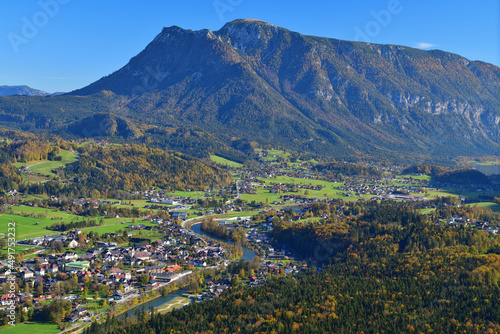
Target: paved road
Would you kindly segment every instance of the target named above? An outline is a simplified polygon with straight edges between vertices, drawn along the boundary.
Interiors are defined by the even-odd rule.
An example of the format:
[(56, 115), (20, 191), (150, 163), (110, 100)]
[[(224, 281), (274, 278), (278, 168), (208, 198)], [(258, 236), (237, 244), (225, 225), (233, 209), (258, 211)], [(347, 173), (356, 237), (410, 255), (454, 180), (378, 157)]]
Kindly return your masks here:
[(235, 200), (239, 199), (241, 194), (240, 193), (240, 189), (239, 184), (241, 180), (242, 179), (238, 179), (236, 182), (236, 186), (237, 194), (236, 198), (226, 201), (226, 204), (230, 204), (234, 202)]

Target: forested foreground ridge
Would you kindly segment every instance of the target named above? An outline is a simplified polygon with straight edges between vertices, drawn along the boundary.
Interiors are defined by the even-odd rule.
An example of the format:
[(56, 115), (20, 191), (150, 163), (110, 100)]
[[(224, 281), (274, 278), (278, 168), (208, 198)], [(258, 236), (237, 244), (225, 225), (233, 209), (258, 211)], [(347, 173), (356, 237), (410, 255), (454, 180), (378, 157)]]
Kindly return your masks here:
[[(169, 190), (202, 190), (219, 186), (224, 186), (230, 183), (231, 177), (226, 171), (216, 166), (183, 154), (148, 148), (136, 145), (114, 145), (102, 146), (90, 144), (86, 145), (79, 145), (75, 143), (63, 142), (51, 143), (33, 140), (0, 143), (0, 155), (2, 159), (0, 165), (0, 191), (9, 191), (13, 189), (31, 194), (65, 195), (72, 196), (89, 196), (90, 192), (96, 190), (105, 196), (117, 191), (138, 191), (153, 187), (158, 187)], [(46, 163), (62, 161), (61, 150), (71, 150), (76, 157), (74, 162), (55, 165), (53, 169), (46, 173), (47, 182), (26, 182), (22, 179), (20, 169), (13, 164), (19, 163), (34, 162)], [(28, 168), (22, 171), (34, 173)]]
[(114, 189), (133, 190), (139, 190), (153, 186), (171, 190), (200, 190), (210, 187), (229, 184), (230, 177), (226, 172), (215, 166), (209, 166), (197, 159), (178, 153), (167, 153), (159, 149), (151, 149), (133, 145), (122, 147), (123, 146), (104, 148), (100, 147), (84, 148), (81, 152), (79, 162), (73, 166), (67, 166), (62, 172), (75, 177), (75, 182), (87, 188), (106, 191)]
[(290, 234), (290, 238), (302, 238), (302, 243), (310, 243), (317, 253), (312, 256), (330, 263), (319, 270), (313, 266), (292, 277), (281, 272), (274, 275), (266, 285), (252, 288), (233, 288), (219, 298), (191, 305), (167, 314), (155, 314), (123, 322), (111, 318), (101, 325), (94, 324), (84, 333), (253, 333), (257, 332), (310, 333), (432, 333), (495, 333), (500, 331), (500, 290), (498, 285), (500, 266), (500, 238), (493, 234), (463, 227), (451, 228), (422, 215), (407, 203), (388, 202), (379, 208), (366, 206), (367, 214), (344, 222), (341, 226), (339, 222), (319, 222), (307, 227), (319, 236), (314, 239), (302, 233)]

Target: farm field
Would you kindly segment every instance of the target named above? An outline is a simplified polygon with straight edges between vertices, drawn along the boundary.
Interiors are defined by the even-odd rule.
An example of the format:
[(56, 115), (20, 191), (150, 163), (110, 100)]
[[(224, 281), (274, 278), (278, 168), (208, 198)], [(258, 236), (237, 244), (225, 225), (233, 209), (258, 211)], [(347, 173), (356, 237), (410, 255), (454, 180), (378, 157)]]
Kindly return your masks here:
[(426, 197), (430, 199), (434, 199), (438, 197), (457, 197), (457, 195), (453, 193), (438, 189), (427, 188), (427, 189), (426, 193), (412, 193), (411, 195), (419, 197)]
[(14, 326), (8, 325), (0, 328), (0, 332), (3, 334), (47, 334), (58, 333), (60, 332), (58, 326), (54, 324), (36, 323), (19, 323)]
[(16, 253), (22, 252), (23, 251), (27, 249), (35, 248), (38, 249), (42, 249), (38, 247), (37, 247), (22, 245), (18, 245), (16, 244), (14, 248)]
[[(55, 223), (77, 221), (92, 219), (100, 220), (102, 217), (83, 217), (70, 214), (66, 212), (49, 209), (25, 206), (11, 206), (11, 208), (14, 213), (5, 213), (0, 216), (0, 233), (6, 233), (8, 228), (8, 223), (12, 221), (16, 222), (16, 239), (21, 240), (29, 238), (33, 238), (51, 234), (57, 234), (58, 232), (45, 229)], [(104, 227), (94, 227), (97, 228), (103, 228), (108, 225), (115, 226), (124, 226), (118, 223), (125, 221), (127, 225), (132, 222), (132, 218), (104, 218)], [(115, 230), (120, 229), (117, 227), (110, 227), (109, 230)]]
[(16, 163), (15, 166), (19, 168), (23, 166), (25, 167), (29, 167), (33, 172), (37, 172), (47, 176), (54, 175), (51, 170), (65, 166), (70, 163), (76, 162), (77, 158), (76, 154), (68, 151), (62, 151), (58, 156), (62, 157), (62, 161), (56, 161), (44, 160), (25, 163)]
[(243, 167), (243, 164), (232, 161), (216, 155), (211, 155), (210, 157), (211, 161), (223, 166), (227, 166), (232, 167), (239, 168)]
[(142, 209), (143, 207), (147, 205), (154, 204), (146, 200), (127, 200), (107, 199), (101, 199), (104, 201), (116, 202), (118, 201), (122, 203), (120, 204), (113, 204), (113, 207), (122, 208), (134, 208), (134, 207)]
[(222, 215), (214, 215), (214, 218), (221, 219), (225, 218), (244, 217), (250, 217), (258, 213), (258, 211), (235, 211)]
[[(60, 222), (62, 220), (53, 220), (50, 218), (28, 217), (24, 217), (19, 215), (7, 214), (2, 214), (0, 217), (0, 233), (3, 234), (7, 233), (8, 229), (8, 223), (15, 221), (16, 237), (17, 240), (22, 240), (22, 239), (39, 237), (45, 235), (57, 233), (46, 229), (46, 227), (50, 226), (56, 222)], [(39, 223), (37, 226), (37, 222)]]
[(412, 179), (425, 180), (429, 181), (432, 178), (428, 175), (418, 175), (410, 174), (407, 174), (399, 176), (397, 178), (407, 179), (412, 178)]
[(249, 202), (255, 201), (257, 203), (261, 203), (266, 204), (266, 199), (268, 200), (269, 204), (271, 204), (275, 201), (281, 201), (280, 196), (287, 194), (295, 194), (293, 193), (269, 193), (269, 191), (259, 187), (256, 194), (243, 194), (241, 195), (241, 199), (246, 201)]
[[(279, 159), (277, 158), (285, 158), (291, 156), (291, 153), (285, 152), (281, 150), (274, 150), (270, 149), (272, 150), (267, 150), (270, 156), (262, 158), (264, 159), (262, 160), (269, 161), (275, 161)], [(255, 151), (262, 151), (262, 149), (258, 149)]]
[(500, 212), (500, 205), (492, 202), (482, 202), (478, 203), (471, 203), (467, 205), (472, 206), (478, 205), (477, 206), (485, 208), (489, 208), (493, 210), (492, 211), (496, 212)]
[[(461, 196), (466, 197), (470, 200), (476, 202), (480, 202), (485, 201), (485, 199), (491, 198), (492, 201), (494, 197), (499, 197), (500, 195), (498, 191), (477, 191), (471, 190), (464, 188), (445, 188), (441, 189), (436, 189), (442, 193), (446, 196)], [(435, 189), (430, 191), (435, 192)]]
[[(131, 220), (123, 224), (119, 223), (104, 225), (103, 226), (83, 228), (82, 231), (92, 231), (96, 232), (100, 235), (104, 234), (105, 233), (115, 233), (118, 231), (125, 231), (130, 232), (135, 236), (140, 232), (132, 229), (127, 229), (127, 226), (131, 225)], [(156, 226), (158, 225), (150, 222), (146, 222), (138, 220), (136, 220), (136, 224), (134, 225), (143, 224), (146, 226)], [(148, 231), (143, 230), (142, 233), (144, 236)]]
[[(313, 185), (315, 186), (320, 185), (324, 188), (321, 190), (299, 189), (298, 193), (288, 193), (293, 194), (304, 195), (307, 190), (308, 192), (307, 197), (312, 198), (318, 198), (323, 199), (327, 197), (330, 198), (337, 198), (349, 201), (356, 200), (360, 198), (369, 198), (373, 197), (372, 195), (350, 196), (346, 196), (342, 195), (346, 192), (332, 188), (341, 186), (345, 183), (339, 182), (335, 183), (321, 180), (311, 179), (306, 179), (283, 176), (283, 177), (260, 179), (267, 184), (274, 183), (283, 183), (299, 185)], [(279, 198), (280, 194), (274, 194)]]
[(291, 177), (286, 176), (282, 176), (282, 177), (273, 178), (261, 179), (263, 182), (268, 183), (293, 183), (299, 185), (299, 184), (310, 185), (321, 185), (326, 188), (327, 187), (334, 187), (343, 185), (343, 183), (342, 182), (334, 183), (326, 181), (313, 179), (307, 179)]
[(202, 191), (177, 191), (173, 192), (170, 192), (165, 195), (177, 197), (182, 197), (199, 198), (203, 198), (203, 195), (206, 193)]
[(467, 162), (470, 164), (477, 165), (487, 166), (500, 165), (500, 161), (486, 161), (484, 162), (472, 161)]

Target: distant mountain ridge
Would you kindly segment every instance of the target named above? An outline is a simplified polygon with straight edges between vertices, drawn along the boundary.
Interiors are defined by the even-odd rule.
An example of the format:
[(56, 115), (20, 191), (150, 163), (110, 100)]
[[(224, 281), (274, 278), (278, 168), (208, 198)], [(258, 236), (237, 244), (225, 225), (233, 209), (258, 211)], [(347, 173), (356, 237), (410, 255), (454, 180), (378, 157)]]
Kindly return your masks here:
[[(226, 24), (218, 31), (203, 30), (193, 31), (174, 26), (165, 29), (141, 52), (120, 69), (83, 88), (60, 97), (36, 101), (47, 116), (29, 114), (35, 127), (57, 121), (62, 117), (73, 122), (96, 113), (109, 112), (124, 118), (154, 126), (173, 128), (195, 128), (215, 136), (229, 145), (238, 140), (243, 140), (332, 156), (339, 159), (358, 158), (424, 159), (440, 157), (445, 159), (461, 156), (500, 155), (500, 68), (483, 62), (470, 61), (458, 55), (437, 50), (427, 51), (401, 46), (354, 42), (304, 35), (258, 20), (240, 19)], [(23, 118), (31, 104), (18, 99), (0, 99), (0, 121), (13, 122)], [(59, 112), (63, 99), (74, 109), (64, 108), (64, 115)]]
[(36, 89), (30, 87), (25, 85), (17, 86), (12, 86), (2, 85), (4, 86), (0, 86), (0, 96), (16, 96), (14, 95), (21, 96), (58, 96), (66, 93), (63, 92), (47, 93), (47, 92)]
[(51, 94), (44, 91), (39, 90), (29, 87), (25, 85), (19, 86), (12, 86), (2, 85), (4, 86), (0, 86), (0, 96), (18, 95), (27, 96), (50, 96)]

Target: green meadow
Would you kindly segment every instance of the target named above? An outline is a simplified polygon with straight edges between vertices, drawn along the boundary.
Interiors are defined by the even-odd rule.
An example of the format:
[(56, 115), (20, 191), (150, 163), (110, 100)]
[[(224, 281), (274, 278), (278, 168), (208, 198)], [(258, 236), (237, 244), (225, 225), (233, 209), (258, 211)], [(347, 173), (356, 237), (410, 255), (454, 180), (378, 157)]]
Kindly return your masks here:
[(500, 161), (486, 161), (484, 162), (472, 161), (467, 162), (470, 164), (477, 165), (489, 166), (496, 165), (500, 165)]
[(418, 175), (410, 174), (407, 174), (399, 176), (397, 178), (407, 179), (412, 178), (412, 179), (425, 180), (430, 181), (431, 177), (428, 175)]
[(8, 325), (0, 328), (0, 332), (3, 334), (47, 334), (58, 333), (60, 332), (58, 326), (54, 324), (38, 323), (19, 323), (14, 326)]
[(47, 176), (54, 175), (51, 170), (65, 166), (70, 163), (77, 161), (77, 155), (69, 151), (62, 151), (58, 156), (62, 157), (62, 161), (54, 161), (44, 160), (25, 163), (16, 163), (15, 166), (19, 168), (23, 166), (25, 167), (29, 167), (33, 172), (37, 172)]
[[(8, 223), (14, 221), (16, 225), (16, 239), (19, 240), (38, 237), (51, 234), (57, 234), (58, 232), (45, 229), (55, 223), (63, 222), (68, 223), (74, 221), (78, 221), (91, 219), (95, 219), (99, 221), (103, 217), (84, 217), (78, 216), (65, 212), (52, 209), (24, 206), (12, 206), (13, 214), (9, 213), (5, 213), (0, 216), (0, 234), (8, 233)], [(123, 229), (132, 222), (132, 218), (104, 218), (103, 226), (99, 227), (85, 228), (83, 230), (95, 230), (101, 233), (113, 233), (118, 230)], [(24, 216), (27, 214), (31, 216)], [(120, 223), (125, 222), (124, 225)]]
[(68, 151), (63, 151), (58, 155), (63, 159), (59, 161), (42, 160), (24, 163), (15, 163), (14, 165), (18, 168), (23, 166), (31, 169), (33, 173), (23, 173), (22, 177), (24, 182), (29, 182), (33, 183), (44, 182), (50, 179), (49, 178), (56, 175), (52, 172), (55, 169), (63, 167), (78, 160), (78, 159), (75, 153)]
[[(349, 201), (352, 200), (356, 200), (360, 198), (369, 198), (374, 196), (369, 195), (353, 196), (348, 197), (343, 195), (344, 191), (334, 189), (334, 187), (338, 187), (343, 185), (343, 183), (334, 183), (322, 180), (310, 179), (305, 179), (285, 176), (281, 176), (283, 177), (260, 179), (267, 184), (276, 183), (282, 183), (300, 185), (313, 185), (315, 186), (320, 185), (324, 188), (322, 190), (298, 189), (298, 192), (294, 193), (290, 193), (272, 194), (270, 195), (276, 195), (278, 199), (282, 195), (286, 194), (305, 195), (306, 190), (308, 193), (307, 197), (312, 198), (317, 198), (321, 199), (328, 198), (337, 198)], [(262, 194), (269, 191), (261, 188), (263, 190), (257, 193)], [(269, 203), (272, 203), (271, 199)], [(265, 202), (265, 196), (264, 199)]]
[(275, 201), (281, 201), (280, 196), (284, 195), (285, 194), (293, 194), (291, 193), (271, 193), (270, 194), (268, 190), (265, 190), (261, 187), (259, 187), (256, 194), (243, 194), (240, 196), (242, 200), (249, 202), (255, 201), (257, 203), (262, 203), (266, 204), (266, 199), (270, 205), (271, 204)]
[(210, 158), (212, 161), (216, 163), (221, 165), (226, 166), (232, 167), (239, 168), (243, 167), (243, 164), (232, 161), (216, 155), (211, 155)]
[(267, 150), (270, 156), (262, 158), (264, 159), (262, 160), (269, 161), (275, 161), (279, 159), (277, 158), (286, 158), (292, 155), (290, 154), (292, 153), (288, 153), (281, 150)]
[(113, 207), (121, 208), (132, 208), (136, 207), (142, 209), (144, 208), (144, 206), (152, 204), (152, 203), (145, 199), (143, 200), (127, 200), (107, 199), (101, 199), (104, 201), (109, 201), (114, 202), (118, 201), (122, 203), (120, 204), (113, 204)]
[[(0, 216), (0, 233), (2, 234), (7, 233), (9, 227), (8, 223), (15, 222), (15, 227), (16, 239), (20, 240), (28, 238), (33, 238), (56, 233), (52, 231), (45, 229), (55, 223), (63, 221), (68, 222), (80, 218), (67, 213), (54, 210), (48, 210), (46, 215), (46, 210), (42, 208), (35, 208), (22, 206), (24, 207), (12, 207), (15, 213), (16, 214), (5, 213)], [(34, 217), (20, 215), (22, 213), (33, 213)], [(63, 218), (61, 219), (55, 219), (53, 218)]]
[[(135, 237), (139, 231), (131, 229), (126, 229), (130, 225), (134, 225), (143, 224), (146, 226), (159, 226), (154, 223), (137, 220), (135, 224), (132, 224), (131, 220), (128, 220), (124, 223), (110, 224), (96, 227), (92, 227), (81, 229), (86, 232), (92, 231), (96, 232), (100, 235), (107, 233), (117, 233), (117, 231), (124, 231), (131, 232)], [(151, 231), (142, 230), (142, 235), (149, 235)]]
[(496, 212), (500, 212), (500, 205), (492, 202), (481, 202), (479, 203), (471, 203), (467, 205), (471, 206), (475, 206), (476, 205), (483, 208), (489, 208), (493, 211)]
[(425, 214), (429, 214), (434, 212), (437, 210), (434, 208), (424, 208), (426, 209), (422, 209), (418, 210), (421, 212), (419, 213)]

